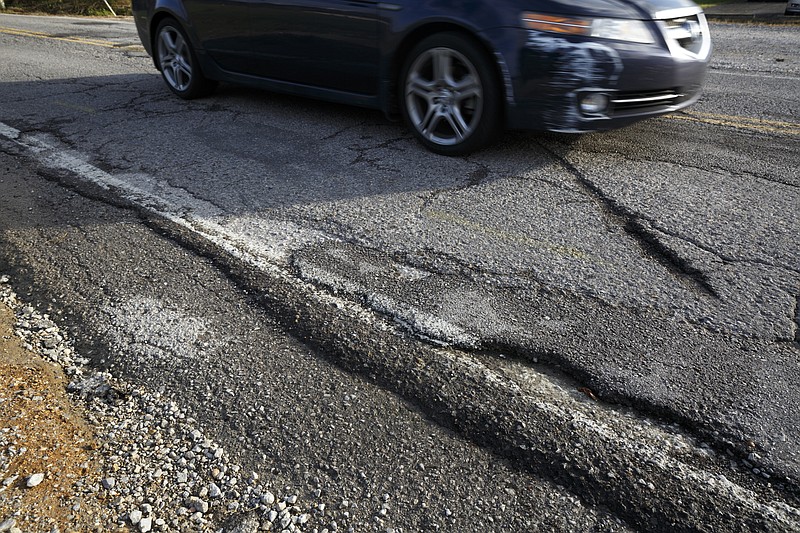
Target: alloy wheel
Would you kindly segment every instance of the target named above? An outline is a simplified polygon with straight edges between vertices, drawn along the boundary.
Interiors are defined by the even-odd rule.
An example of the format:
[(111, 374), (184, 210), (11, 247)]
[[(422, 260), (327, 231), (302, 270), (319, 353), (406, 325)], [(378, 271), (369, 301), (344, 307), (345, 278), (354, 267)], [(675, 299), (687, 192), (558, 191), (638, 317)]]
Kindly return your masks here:
[(192, 81), (192, 68), (190, 48), (181, 34), (177, 29), (170, 26), (164, 26), (158, 37), (158, 58), (164, 78), (173, 89), (179, 92), (183, 92), (188, 90)]
[(450, 146), (459, 144), (472, 135), (480, 122), (483, 109), (483, 86), (476, 68), (468, 58), (457, 50), (445, 47), (435, 47), (427, 50), (417, 57), (408, 71), (405, 82), (405, 103), (411, 123), (423, 137), (432, 143), (442, 146)]

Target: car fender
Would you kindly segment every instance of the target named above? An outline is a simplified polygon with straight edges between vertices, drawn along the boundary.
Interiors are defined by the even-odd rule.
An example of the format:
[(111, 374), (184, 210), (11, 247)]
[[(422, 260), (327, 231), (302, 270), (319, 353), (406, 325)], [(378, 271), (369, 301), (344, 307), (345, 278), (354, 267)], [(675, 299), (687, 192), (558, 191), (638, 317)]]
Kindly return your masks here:
[(199, 41), (188, 21), (188, 17), (182, 1), (178, 0), (158, 0), (153, 4), (152, 12), (148, 14), (149, 25), (148, 27), (147, 42), (149, 46), (149, 52), (158, 67), (154, 52), (155, 44), (155, 31), (159, 23), (165, 18), (169, 17), (177, 20), (188, 35), (194, 48), (197, 51)]
[[(500, 27), (508, 16), (502, 11), (508, 7), (507, 0), (500, 0), (490, 5), (483, 5), (479, 2), (468, 2), (449, 0), (428, 3), (424, 6), (425, 16), (420, 18), (419, 8), (412, 2), (392, 4), (381, 4), (380, 9), (385, 11), (386, 15), (382, 17), (382, 50), (380, 99), (384, 110), (389, 116), (393, 114), (394, 94), (398, 77), (407, 53), (421, 40), (434, 33), (442, 31), (458, 31), (471, 36), (493, 56), (498, 63), (498, 71), (506, 88), (507, 71), (502, 58), (484, 30), (488, 27)], [(474, 10), (480, 9), (480, 17), (475, 16)], [(473, 20), (481, 20), (480, 26), (475, 24)]]

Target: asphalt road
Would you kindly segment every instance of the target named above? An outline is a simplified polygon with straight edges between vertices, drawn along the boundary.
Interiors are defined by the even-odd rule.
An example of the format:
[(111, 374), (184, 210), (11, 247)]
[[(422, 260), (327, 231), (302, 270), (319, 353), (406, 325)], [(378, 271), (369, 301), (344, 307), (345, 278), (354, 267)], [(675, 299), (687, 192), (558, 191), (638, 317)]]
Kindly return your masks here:
[[(401, 408), (384, 409), (382, 402), (408, 402), (428, 418), (389, 434), (447, 434), (469, 456), (502, 469), (483, 478), (486, 491), (497, 477), (523, 476), (508, 486), (555, 482), (588, 505), (599, 505), (637, 530), (668, 523), (736, 530), (736, 524), (771, 524), (765, 502), (783, 500), (796, 507), (800, 472), (798, 306), (800, 290), (799, 60), (800, 35), (790, 26), (714, 25), (715, 56), (703, 100), (691, 110), (607, 134), (572, 137), (512, 132), (492, 148), (467, 158), (447, 159), (424, 152), (404, 129), (374, 112), (226, 86), (209, 99), (184, 103), (170, 95), (139, 46), (131, 22), (0, 16), (0, 152), (3, 171), (0, 258), (41, 301), (55, 298), (98, 365), (162, 386), (206, 414), (207, 424), (246, 435), (240, 452), (257, 462), (261, 448), (287, 436), (283, 431), (266, 438), (233, 406), (257, 402), (269, 392), (301, 420), (310, 420), (321, 389), (357, 387), (376, 402), (364, 425), (400, 420)], [(306, 344), (304, 356), (288, 356), (254, 333), (262, 323), (272, 324), (272, 339), (289, 332)], [(532, 529), (534, 509), (520, 507), (497, 530)], [(260, 376), (278, 375), (282, 367), (292, 376), (286, 389), (257, 386)], [(440, 500), (455, 499), (434, 482), (409, 494), (433, 491)], [(464, 509), (460, 524), (439, 524), (463, 532), (477, 515)], [(239, 384), (242, 397), (235, 401), (219, 391), (230, 381)], [(445, 471), (439, 477), (470, 485), (468, 474)], [(347, 386), (318, 383), (332, 372)], [(780, 518), (773, 529), (786, 529), (792, 518)], [(719, 478), (744, 490), (723, 488)]]

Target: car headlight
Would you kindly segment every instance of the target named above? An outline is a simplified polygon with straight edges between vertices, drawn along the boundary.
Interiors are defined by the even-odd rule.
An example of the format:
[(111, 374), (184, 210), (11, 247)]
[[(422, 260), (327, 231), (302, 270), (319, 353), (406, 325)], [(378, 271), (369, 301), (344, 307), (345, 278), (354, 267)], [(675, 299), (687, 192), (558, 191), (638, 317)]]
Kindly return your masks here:
[(629, 20), (605, 18), (579, 18), (549, 15), (530, 12), (525, 12), (522, 16), (523, 25), (528, 29), (566, 35), (576, 35), (646, 44), (651, 44), (655, 42), (653, 34), (644, 22), (639, 20)]

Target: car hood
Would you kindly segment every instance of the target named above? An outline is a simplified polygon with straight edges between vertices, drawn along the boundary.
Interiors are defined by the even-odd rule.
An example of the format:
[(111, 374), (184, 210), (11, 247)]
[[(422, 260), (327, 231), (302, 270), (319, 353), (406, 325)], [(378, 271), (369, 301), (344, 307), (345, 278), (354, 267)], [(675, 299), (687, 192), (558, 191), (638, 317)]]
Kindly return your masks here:
[(583, 0), (579, 2), (564, 0), (543, 0), (536, 2), (520, 2), (522, 9), (531, 11), (558, 14), (584, 16), (600, 16), (613, 18), (636, 19), (645, 19), (654, 18), (657, 13), (678, 9), (691, 8), (698, 8), (692, 0)]

